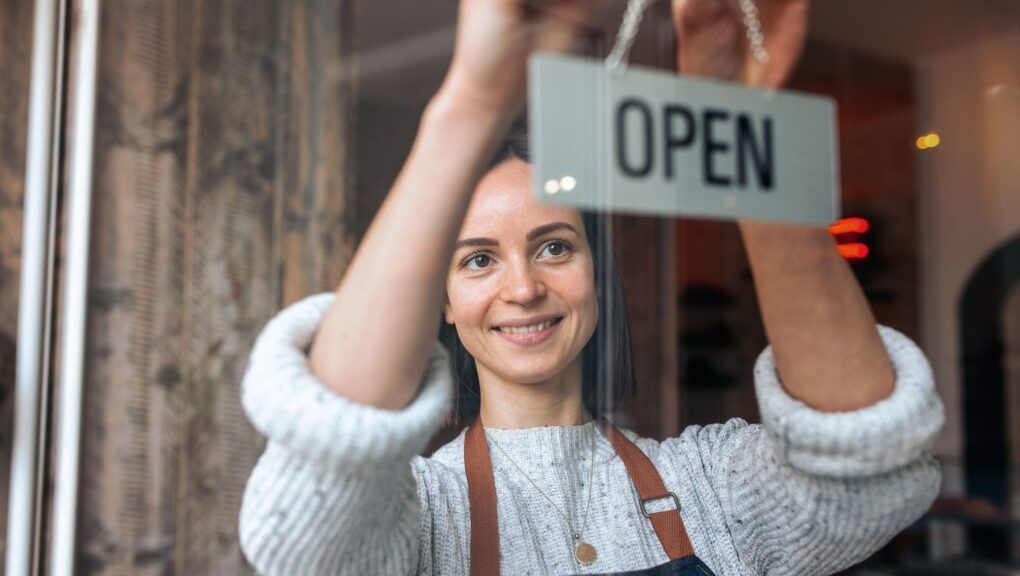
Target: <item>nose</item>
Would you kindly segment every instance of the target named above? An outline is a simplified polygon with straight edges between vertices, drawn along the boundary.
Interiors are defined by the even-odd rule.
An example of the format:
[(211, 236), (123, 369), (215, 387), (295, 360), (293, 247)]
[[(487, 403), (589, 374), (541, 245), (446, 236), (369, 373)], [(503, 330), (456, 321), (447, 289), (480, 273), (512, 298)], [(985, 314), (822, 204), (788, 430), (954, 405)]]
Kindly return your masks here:
[(526, 308), (538, 303), (546, 294), (546, 286), (536, 274), (529, 262), (519, 262), (508, 267), (502, 292), (502, 298), (505, 302), (518, 304)]

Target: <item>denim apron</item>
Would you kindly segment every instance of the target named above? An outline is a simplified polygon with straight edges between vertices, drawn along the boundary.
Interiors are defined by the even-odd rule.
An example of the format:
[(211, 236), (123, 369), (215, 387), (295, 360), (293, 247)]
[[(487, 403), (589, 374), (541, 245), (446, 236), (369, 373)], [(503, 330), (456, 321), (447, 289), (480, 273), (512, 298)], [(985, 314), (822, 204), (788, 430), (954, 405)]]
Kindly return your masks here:
[[(679, 512), (680, 506), (677, 496), (666, 489), (661, 477), (648, 457), (629, 439), (605, 419), (600, 419), (599, 424), (626, 468), (639, 495), (639, 507), (642, 514), (649, 519), (670, 561), (664, 564), (647, 569), (603, 574), (602, 576), (714, 576), (713, 572), (695, 555)], [(464, 451), (471, 519), (470, 576), (499, 575), (499, 535), (495, 483), (487, 440), (479, 418), (472, 423), (466, 434)], [(668, 510), (649, 513), (645, 507), (646, 502), (671, 497), (675, 506)]]

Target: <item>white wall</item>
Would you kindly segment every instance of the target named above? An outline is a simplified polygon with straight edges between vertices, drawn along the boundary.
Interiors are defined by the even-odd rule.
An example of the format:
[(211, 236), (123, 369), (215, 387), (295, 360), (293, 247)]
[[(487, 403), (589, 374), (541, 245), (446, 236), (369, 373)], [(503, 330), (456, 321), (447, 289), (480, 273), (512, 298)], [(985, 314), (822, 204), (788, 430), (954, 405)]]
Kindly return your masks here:
[(947, 407), (947, 427), (936, 448), (947, 460), (945, 490), (956, 494), (963, 489), (955, 460), (963, 455), (962, 410), (958, 304), (965, 283), (980, 261), (1002, 242), (1020, 233), (1020, 32), (1014, 32), (927, 59), (920, 64), (917, 85), (919, 133), (934, 129), (943, 137), (940, 147), (918, 153), (921, 242), (922, 344), (931, 359), (939, 388)]

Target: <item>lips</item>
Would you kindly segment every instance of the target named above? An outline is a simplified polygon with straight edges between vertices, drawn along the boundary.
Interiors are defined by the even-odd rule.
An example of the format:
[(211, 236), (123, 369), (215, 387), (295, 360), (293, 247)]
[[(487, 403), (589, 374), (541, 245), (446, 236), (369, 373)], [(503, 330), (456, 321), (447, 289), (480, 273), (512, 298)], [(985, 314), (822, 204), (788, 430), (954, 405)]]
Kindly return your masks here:
[(503, 339), (520, 346), (536, 346), (547, 340), (558, 328), (563, 317), (549, 316), (508, 322), (493, 329)]
[(512, 334), (523, 334), (537, 332), (548, 328), (560, 320), (558, 319), (550, 319), (545, 321), (521, 326), (502, 326), (495, 328), (503, 333)]

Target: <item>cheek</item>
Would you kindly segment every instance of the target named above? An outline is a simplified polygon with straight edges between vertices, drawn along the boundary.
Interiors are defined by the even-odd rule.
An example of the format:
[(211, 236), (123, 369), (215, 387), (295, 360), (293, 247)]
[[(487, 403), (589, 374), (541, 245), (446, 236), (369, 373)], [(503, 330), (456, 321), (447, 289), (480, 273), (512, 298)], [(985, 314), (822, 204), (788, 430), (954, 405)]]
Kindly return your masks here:
[(491, 299), (485, 286), (470, 286), (452, 281), (447, 284), (448, 312), (447, 317), (460, 328), (472, 326), (478, 326), (482, 324)]
[(483, 358), (487, 356), (485, 350), (483, 328), (486, 324), (487, 315), (491, 306), (492, 299), (489, 293), (490, 289), (479, 283), (459, 283), (454, 282), (448, 284), (448, 308), (450, 312), (447, 318), (451, 319), (462, 345), (473, 358)]
[(578, 307), (584, 310), (584, 315), (585, 321), (583, 329), (585, 339), (590, 338), (593, 334), (599, 320), (599, 297), (593, 276), (595, 275), (590, 270), (586, 272), (584, 284), (585, 288), (582, 293), (578, 295)]
[(584, 305), (586, 312), (586, 317), (588, 321), (586, 325), (587, 334), (586, 336), (590, 338), (594, 332), (599, 319), (598, 296), (593, 283), (591, 289), (586, 294)]
[(590, 259), (582, 267), (578, 284), (583, 287), (578, 297), (581, 306), (585, 309), (592, 325), (592, 331), (598, 319), (598, 293), (594, 277), (595, 275), (593, 265)]
[(575, 312), (580, 319), (579, 328), (582, 332), (592, 332), (598, 319), (598, 300), (594, 282), (588, 271), (582, 268), (558, 284), (555, 289), (564, 302)]

